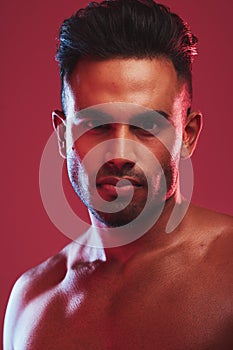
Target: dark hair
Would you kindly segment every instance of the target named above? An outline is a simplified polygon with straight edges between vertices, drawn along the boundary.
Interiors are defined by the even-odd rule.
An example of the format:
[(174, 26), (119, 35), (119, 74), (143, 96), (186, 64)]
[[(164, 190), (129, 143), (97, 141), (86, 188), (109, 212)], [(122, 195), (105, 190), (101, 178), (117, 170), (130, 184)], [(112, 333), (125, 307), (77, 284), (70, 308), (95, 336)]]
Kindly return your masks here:
[(60, 44), (58, 48), (56, 58), (60, 65), (61, 87), (61, 94), (63, 90), (64, 77), (69, 78), (73, 71), (78, 61), (82, 58), (89, 57), (98, 60), (104, 60), (118, 57), (127, 58), (141, 58), (166, 57), (172, 61), (178, 75), (180, 77), (187, 81), (190, 94), (192, 98), (192, 66), (193, 58), (197, 53), (197, 39), (191, 32), (188, 25), (177, 15), (171, 12), (168, 7), (157, 3), (152, 0), (108, 0), (100, 3), (92, 2), (84, 9), (80, 9), (77, 13), (63, 22), (60, 32)]

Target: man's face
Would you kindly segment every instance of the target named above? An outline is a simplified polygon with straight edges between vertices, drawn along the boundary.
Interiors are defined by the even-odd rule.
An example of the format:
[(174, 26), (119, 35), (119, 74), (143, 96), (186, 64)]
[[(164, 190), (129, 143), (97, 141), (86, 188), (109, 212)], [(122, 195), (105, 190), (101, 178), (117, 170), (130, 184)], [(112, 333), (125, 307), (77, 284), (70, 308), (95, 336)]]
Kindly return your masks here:
[[(171, 61), (160, 59), (114, 59), (100, 62), (89, 60), (79, 62), (69, 81), (65, 87), (66, 119), (66, 133), (67, 167), (70, 180), (75, 191), (94, 215), (108, 226), (120, 226), (128, 223), (139, 215), (143, 209), (147, 200), (149, 200), (149, 208), (153, 210), (164, 201), (175, 195), (178, 186), (177, 167), (179, 162), (183, 128), (183, 120), (187, 110), (187, 92), (185, 84), (181, 84)], [(110, 203), (114, 201), (115, 212), (106, 213), (104, 203), (101, 207), (101, 199)], [(81, 138), (76, 136), (82, 134)]]

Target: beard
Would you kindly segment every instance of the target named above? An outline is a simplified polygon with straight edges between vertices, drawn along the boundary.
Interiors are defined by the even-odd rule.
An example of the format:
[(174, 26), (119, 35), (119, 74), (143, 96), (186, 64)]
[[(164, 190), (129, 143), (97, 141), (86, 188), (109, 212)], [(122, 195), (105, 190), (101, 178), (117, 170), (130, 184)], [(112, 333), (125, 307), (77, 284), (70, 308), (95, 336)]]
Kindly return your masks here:
[[(134, 221), (141, 215), (140, 220), (137, 224), (143, 224), (152, 220), (160, 212), (166, 201), (174, 192), (175, 188), (175, 165), (171, 165), (170, 161), (162, 166), (163, 171), (155, 170), (153, 176), (146, 176), (141, 168), (135, 166), (131, 169), (124, 168), (120, 169), (111, 167), (106, 162), (95, 175), (90, 176), (77, 157), (67, 157), (67, 169), (69, 178), (72, 186), (75, 192), (87, 208), (94, 216), (100, 222), (109, 227), (119, 227), (127, 225), (134, 226)], [(119, 178), (129, 177), (140, 183), (140, 186), (135, 188), (132, 197), (130, 201), (126, 198), (116, 195), (107, 200), (101, 196), (95, 196), (98, 191), (98, 179), (106, 176), (115, 176)], [(111, 205), (111, 212), (108, 212), (108, 205)]]

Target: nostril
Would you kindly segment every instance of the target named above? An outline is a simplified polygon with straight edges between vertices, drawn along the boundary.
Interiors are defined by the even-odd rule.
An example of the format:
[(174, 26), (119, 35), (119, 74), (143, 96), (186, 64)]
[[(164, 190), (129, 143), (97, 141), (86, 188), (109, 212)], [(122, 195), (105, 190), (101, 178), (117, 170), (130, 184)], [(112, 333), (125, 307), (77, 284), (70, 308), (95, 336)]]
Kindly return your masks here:
[(123, 169), (122, 168), (126, 169), (130, 169), (134, 167), (135, 164), (136, 163), (128, 159), (120, 158), (114, 158), (116, 159), (112, 159), (107, 162), (107, 164), (111, 167), (115, 167), (119, 169)]

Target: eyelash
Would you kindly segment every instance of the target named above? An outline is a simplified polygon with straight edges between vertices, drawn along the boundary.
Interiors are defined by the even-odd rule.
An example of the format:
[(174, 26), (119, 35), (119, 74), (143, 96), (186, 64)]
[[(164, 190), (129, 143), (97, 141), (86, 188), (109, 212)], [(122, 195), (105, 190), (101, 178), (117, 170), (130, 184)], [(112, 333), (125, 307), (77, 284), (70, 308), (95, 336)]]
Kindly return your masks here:
[[(101, 130), (106, 129), (104, 130), (110, 129), (111, 124), (104, 124), (102, 121), (98, 120), (87, 120), (82, 123), (82, 125), (88, 132), (88, 130), (90, 131), (94, 131)], [(96, 123), (96, 127), (95, 125)]]
[[(162, 123), (155, 122), (155, 120), (145, 119), (140, 121), (140, 120), (136, 121), (135, 125), (131, 125), (129, 124), (134, 133), (138, 135), (140, 134), (143, 136), (152, 136), (158, 134), (161, 129), (162, 125), (159, 125)], [(97, 119), (91, 119), (87, 120), (84, 120), (81, 124), (84, 129), (85, 130), (94, 133), (101, 133), (106, 132), (110, 130), (112, 126), (112, 123), (107, 123), (106, 125), (106, 120), (102, 121)], [(151, 127), (148, 127), (148, 123), (149, 125)]]
[[(145, 130), (151, 130), (155, 127), (158, 127), (158, 124), (151, 120), (144, 120), (146, 121), (142, 121), (141, 125), (142, 124), (141, 128)], [(151, 127), (148, 127), (149, 122), (150, 123), (153, 124), (149, 126)], [(139, 124), (140, 126), (140, 123)]]

